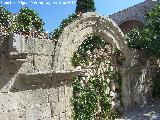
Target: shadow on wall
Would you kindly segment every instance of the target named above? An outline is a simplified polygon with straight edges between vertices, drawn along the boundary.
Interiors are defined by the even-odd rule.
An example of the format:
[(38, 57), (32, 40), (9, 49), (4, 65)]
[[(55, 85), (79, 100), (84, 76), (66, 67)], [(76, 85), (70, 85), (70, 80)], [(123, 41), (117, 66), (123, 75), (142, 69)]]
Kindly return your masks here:
[(14, 83), (14, 82), (17, 78), (17, 75), (16, 74), (22, 65), (22, 62), (17, 63), (14, 61), (11, 60), (13, 59), (9, 59), (9, 48), (8, 50), (9, 46), (8, 44), (9, 42), (9, 37), (1, 37), (0, 40), (1, 41), (0, 48), (0, 92), (9, 92), (9, 91), (11, 87)]
[(12, 92), (16, 92), (20, 91), (29, 90), (44, 89), (55, 88), (66, 85), (70, 85), (71, 87), (72, 79), (78, 76), (78, 75), (80, 71), (77, 71), (73, 72), (64, 72), (66, 73), (58, 72), (60, 73), (56, 72), (57, 73), (53, 72), (34, 74), (23, 74), (19, 75), (17, 79), (11, 89)]

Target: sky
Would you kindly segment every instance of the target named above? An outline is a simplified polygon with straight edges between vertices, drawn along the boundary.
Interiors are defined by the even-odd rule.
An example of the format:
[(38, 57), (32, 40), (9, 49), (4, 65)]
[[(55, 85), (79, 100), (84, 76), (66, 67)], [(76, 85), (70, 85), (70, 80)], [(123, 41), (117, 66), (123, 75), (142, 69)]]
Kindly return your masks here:
[[(26, 6), (29, 8), (34, 9), (39, 15), (43, 20), (45, 23), (44, 27), (46, 31), (50, 32), (57, 28), (60, 24), (63, 19), (67, 18), (67, 16), (75, 12), (76, 4), (76, 0), (0, 0), (0, 5), (5, 6), (10, 12), (14, 13), (18, 13), (18, 11)], [(107, 16), (112, 14), (129, 7), (137, 4), (146, 0), (94, 0), (95, 2), (96, 12), (102, 15), (103, 15)]]

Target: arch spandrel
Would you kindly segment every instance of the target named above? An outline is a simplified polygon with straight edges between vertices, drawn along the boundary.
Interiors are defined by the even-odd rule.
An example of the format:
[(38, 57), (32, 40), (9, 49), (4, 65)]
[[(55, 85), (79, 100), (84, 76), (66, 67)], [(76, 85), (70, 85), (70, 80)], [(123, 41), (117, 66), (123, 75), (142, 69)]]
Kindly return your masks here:
[(82, 14), (79, 18), (71, 23), (71, 24), (64, 28), (64, 30), (59, 39), (56, 48), (55, 55), (54, 66), (55, 70), (72, 70), (73, 68), (73, 66), (71, 64), (71, 59), (73, 55), (73, 53), (77, 51), (78, 48), (87, 37), (93, 34), (99, 35), (99, 36), (103, 37), (103, 39), (110, 43), (120, 50), (121, 50), (122, 54), (126, 57), (128, 56), (128, 48), (124, 40), (124, 36), (122, 32), (115, 22), (113, 22), (110, 18), (98, 15), (98, 14), (93, 12), (89, 12), (89, 13)]

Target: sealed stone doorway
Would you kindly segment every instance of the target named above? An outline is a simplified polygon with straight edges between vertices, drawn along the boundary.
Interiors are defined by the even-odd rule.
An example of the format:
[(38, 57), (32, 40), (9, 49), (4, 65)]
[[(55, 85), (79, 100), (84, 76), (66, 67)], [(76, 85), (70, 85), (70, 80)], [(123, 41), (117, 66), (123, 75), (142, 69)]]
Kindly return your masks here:
[(94, 34), (93, 34), (83, 41), (76, 52), (74, 54), (71, 61), (72, 61), (72, 65), (76, 68), (81, 66), (83, 72), (79, 75), (79, 77), (74, 80), (73, 87), (73, 107), (74, 119), (92, 119), (101, 120), (106, 118), (109, 119), (115, 119), (118, 115), (123, 109), (123, 106), (121, 90), (121, 76), (119, 70), (119, 68), (123, 63), (125, 59), (122, 54), (120, 50), (116, 48), (101, 37)]

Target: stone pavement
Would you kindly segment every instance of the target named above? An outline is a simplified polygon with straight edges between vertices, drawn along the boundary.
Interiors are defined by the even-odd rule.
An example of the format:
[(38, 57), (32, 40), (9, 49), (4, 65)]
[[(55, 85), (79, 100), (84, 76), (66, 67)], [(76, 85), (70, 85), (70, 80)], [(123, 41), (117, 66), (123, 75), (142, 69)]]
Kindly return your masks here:
[(160, 100), (156, 100), (151, 103), (146, 104), (148, 105), (143, 105), (131, 111), (130, 111), (123, 116), (121, 120), (160, 120)]

